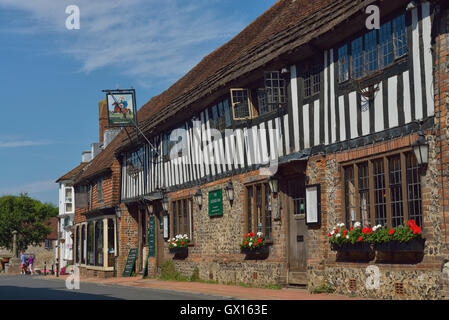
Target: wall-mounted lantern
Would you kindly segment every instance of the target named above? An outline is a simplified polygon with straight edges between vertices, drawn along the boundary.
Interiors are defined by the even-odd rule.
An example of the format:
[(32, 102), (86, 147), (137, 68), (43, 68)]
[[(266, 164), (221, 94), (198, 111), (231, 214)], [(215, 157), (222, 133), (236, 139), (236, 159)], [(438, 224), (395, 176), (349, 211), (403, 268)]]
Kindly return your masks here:
[(201, 208), (202, 204), (202, 192), (200, 188), (199, 187), (194, 195), (194, 198), (197, 205)]
[(234, 199), (234, 188), (232, 182), (232, 180), (229, 180), (228, 184), (224, 188), (227, 195), (228, 200), (231, 202), (231, 206)]
[(169, 201), (167, 197), (165, 195), (162, 201), (162, 207), (164, 211), (164, 212), (168, 213), (169, 207)]
[(115, 208), (115, 211), (117, 218), (120, 218), (122, 213), (121, 207), (119, 206)]
[(415, 143), (412, 144), (413, 149), (417, 162), (419, 166), (427, 166), (428, 162), (428, 157), (429, 147), (423, 134), (421, 132), (420, 135), (418, 139)]
[(279, 191), (279, 180), (276, 178), (272, 176), (271, 176), (268, 182), (269, 184), (270, 189), (273, 194), (277, 194)]

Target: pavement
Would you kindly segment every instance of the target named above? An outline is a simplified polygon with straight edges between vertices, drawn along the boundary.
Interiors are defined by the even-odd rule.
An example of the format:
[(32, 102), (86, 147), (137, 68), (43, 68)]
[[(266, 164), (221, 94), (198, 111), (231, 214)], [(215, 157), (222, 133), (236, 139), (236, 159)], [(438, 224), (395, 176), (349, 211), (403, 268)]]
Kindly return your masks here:
[[(346, 296), (330, 294), (311, 294), (306, 289), (294, 288), (270, 289), (246, 287), (233, 285), (217, 284), (198, 282), (166, 281), (154, 279), (143, 279), (139, 277), (96, 278), (81, 277), (80, 282), (81, 288), (84, 283), (92, 283), (106, 285), (146, 288), (162, 290), (172, 292), (184, 293), (188, 294), (193, 293), (213, 296), (219, 299), (265, 300), (357, 300), (359, 299)], [(38, 279), (43, 279), (52, 280), (56, 279), (65, 280), (68, 276), (63, 275), (59, 277), (53, 276), (39, 276)]]

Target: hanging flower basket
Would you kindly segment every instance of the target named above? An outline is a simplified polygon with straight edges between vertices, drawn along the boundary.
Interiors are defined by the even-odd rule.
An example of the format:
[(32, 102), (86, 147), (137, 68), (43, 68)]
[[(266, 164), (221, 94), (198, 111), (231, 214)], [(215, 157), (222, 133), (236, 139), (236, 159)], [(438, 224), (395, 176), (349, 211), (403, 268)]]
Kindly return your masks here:
[(374, 249), (377, 251), (388, 252), (423, 252), (424, 250), (425, 243), (425, 239), (412, 239), (408, 241), (403, 242), (405, 241), (394, 240), (384, 243), (378, 243), (374, 245)]
[(263, 247), (252, 248), (254, 249), (246, 248), (241, 248), (241, 253), (248, 255), (259, 255), (268, 254), (269, 252), (269, 247), (267, 246), (261, 246)]

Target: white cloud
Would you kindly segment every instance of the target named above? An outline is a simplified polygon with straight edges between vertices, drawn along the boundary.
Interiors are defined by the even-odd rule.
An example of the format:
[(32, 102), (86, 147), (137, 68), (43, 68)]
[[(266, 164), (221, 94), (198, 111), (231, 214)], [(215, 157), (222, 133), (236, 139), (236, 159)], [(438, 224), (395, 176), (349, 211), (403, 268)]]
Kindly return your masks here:
[(42, 140), (0, 140), (0, 148), (14, 148), (21, 147), (38, 146), (51, 144), (51, 142), (50, 141)]
[[(56, 37), (59, 51), (81, 62), (80, 71), (88, 73), (104, 67), (114, 67), (122, 74), (137, 78), (137, 81), (173, 79), (183, 74), (199, 62), (202, 57), (229, 39), (244, 27), (243, 23), (228, 13), (225, 15), (213, 6), (215, 1), (198, 0), (192, 1), (176, 0), (19, 0), (0, 0), (0, 7), (25, 12), (27, 18), (20, 22), (14, 21), (10, 22), (18, 32), (47, 33)], [(80, 30), (66, 30), (65, 25), (66, 15), (65, 8), (69, 5), (77, 5), (80, 10)]]
[(5, 187), (0, 188), (0, 195), (16, 195), (22, 193), (37, 194), (49, 191), (58, 191), (58, 185), (52, 180), (45, 180), (43, 181), (39, 181), (33, 182), (19, 186), (15, 186)]

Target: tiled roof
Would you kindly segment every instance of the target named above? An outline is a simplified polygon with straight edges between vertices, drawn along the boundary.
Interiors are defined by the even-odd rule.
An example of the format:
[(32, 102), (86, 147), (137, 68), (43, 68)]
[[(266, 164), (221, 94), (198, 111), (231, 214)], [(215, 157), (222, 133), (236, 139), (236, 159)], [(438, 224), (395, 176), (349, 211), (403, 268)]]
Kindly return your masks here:
[(86, 162), (82, 162), (76, 167), (56, 180), (57, 183), (64, 180), (74, 180), (78, 174), (80, 174), (84, 168), (85, 168), (88, 163)]
[(58, 238), (58, 221), (59, 221), (57, 217), (52, 217), (51, 219), (50, 217), (48, 224), (51, 228), (51, 233), (47, 236), (47, 240), (57, 240)]
[[(268, 63), (283, 53), (291, 51), (308, 42), (315, 37), (329, 31), (338, 24), (344, 21), (375, 0), (279, 0), (268, 10), (249, 25), (230, 41), (203, 58), (201, 62), (164, 92), (152, 98), (138, 111), (139, 127), (145, 131), (150, 130), (175, 115), (195, 101), (202, 98), (233, 80)], [(95, 158), (80, 178), (92, 175), (105, 169), (113, 163), (115, 150), (129, 144), (130, 140), (126, 133), (122, 130), (108, 147)], [(133, 142), (135, 142), (136, 130), (129, 130)]]

